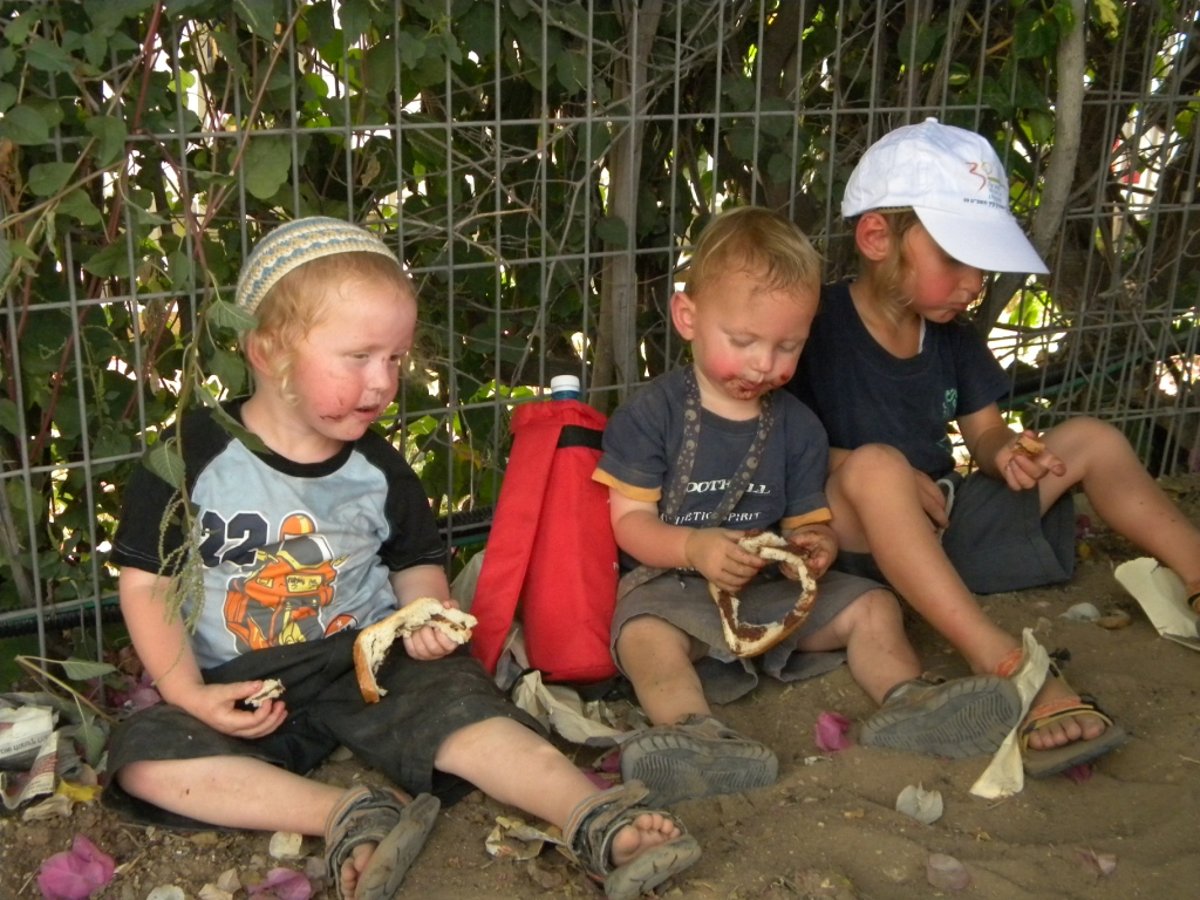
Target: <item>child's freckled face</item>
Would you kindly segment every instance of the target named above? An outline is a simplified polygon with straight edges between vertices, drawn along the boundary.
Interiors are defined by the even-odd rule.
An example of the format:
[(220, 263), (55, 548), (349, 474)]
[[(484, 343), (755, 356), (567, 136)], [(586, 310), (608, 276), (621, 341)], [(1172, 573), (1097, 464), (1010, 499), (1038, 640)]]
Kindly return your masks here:
[(416, 320), (416, 300), (390, 282), (361, 280), (345, 282), (336, 293), (340, 299), (325, 320), (314, 327), (294, 351), (292, 385), (298, 399), (297, 409), (315, 431), (342, 442), (359, 438), (394, 398), (398, 386), (400, 362), (411, 347)]
[(765, 394), (787, 383), (795, 370), (817, 306), (817, 292), (800, 289), (774, 289), (764, 284), (757, 275), (744, 271), (728, 272), (706, 284), (692, 303), (693, 313), (689, 337), (700, 380), (731, 400), (741, 403), (755, 402)]

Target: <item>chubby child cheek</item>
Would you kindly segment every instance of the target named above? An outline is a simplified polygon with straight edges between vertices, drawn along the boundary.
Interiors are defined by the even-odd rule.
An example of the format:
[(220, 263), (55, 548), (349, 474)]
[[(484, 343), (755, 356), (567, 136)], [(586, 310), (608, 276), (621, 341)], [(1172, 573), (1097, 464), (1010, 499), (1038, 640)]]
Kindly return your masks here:
[(749, 361), (740, 355), (726, 352), (718, 354), (710, 354), (707, 368), (712, 378), (719, 382), (724, 382), (741, 379), (748, 373), (751, 368)]
[(362, 387), (358, 380), (336, 372), (331, 371), (323, 373), (322, 380), (315, 384), (312, 399), (313, 406), (316, 412), (323, 417), (341, 417), (351, 412), (361, 403)]

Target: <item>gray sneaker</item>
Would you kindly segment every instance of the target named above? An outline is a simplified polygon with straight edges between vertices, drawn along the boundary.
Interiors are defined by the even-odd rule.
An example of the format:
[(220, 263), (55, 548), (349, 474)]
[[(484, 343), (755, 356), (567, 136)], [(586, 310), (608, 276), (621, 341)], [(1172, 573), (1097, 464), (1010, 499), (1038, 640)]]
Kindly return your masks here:
[(621, 773), (624, 781), (640, 780), (650, 789), (648, 802), (654, 805), (668, 806), (679, 801), (721, 794), (738, 793), (775, 784), (778, 774), (778, 759), (769, 748), (728, 728), (711, 716), (692, 715), (676, 725), (651, 727), (625, 742), (621, 749)]
[(865, 746), (882, 747), (950, 758), (960, 758), (993, 753), (1020, 720), (1022, 709), (1021, 699), (1011, 680), (991, 675), (979, 675), (938, 683), (917, 679), (905, 682), (890, 691), (879, 710), (862, 724), (859, 740)]

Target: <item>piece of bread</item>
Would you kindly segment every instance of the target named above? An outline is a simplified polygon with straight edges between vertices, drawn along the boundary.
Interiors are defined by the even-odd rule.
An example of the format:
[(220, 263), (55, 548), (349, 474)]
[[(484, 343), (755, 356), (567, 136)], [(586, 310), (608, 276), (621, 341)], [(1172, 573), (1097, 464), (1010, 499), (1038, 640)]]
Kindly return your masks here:
[(275, 699), (281, 696), (285, 690), (283, 683), (277, 679), (264, 679), (260, 689), (249, 697), (241, 701), (245, 706), (252, 708), (259, 708), (267, 699)]
[(805, 561), (783, 537), (771, 532), (750, 533), (737, 542), (743, 549), (771, 561), (789, 564), (796, 570), (798, 577), (798, 596), (794, 606), (781, 620), (765, 623), (744, 622), (740, 617), (740, 598), (709, 583), (709, 593), (717, 607), (727, 646), (737, 657), (746, 658), (760, 655), (792, 634), (808, 618), (817, 595), (817, 584), (809, 573)]
[(1020, 453), (1030, 457), (1035, 457), (1041, 454), (1045, 449), (1045, 444), (1039, 440), (1023, 433), (1018, 436), (1014, 445), (1014, 452)]
[(356, 638), (353, 653), (357, 681), (364, 700), (369, 703), (376, 703), (387, 691), (377, 684), (376, 673), (396, 639), (411, 635), (426, 625), (432, 625), (460, 645), (469, 641), (477, 621), (474, 616), (455, 608), (448, 608), (435, 598), (417, 598), (384, 619), (363, 629)]

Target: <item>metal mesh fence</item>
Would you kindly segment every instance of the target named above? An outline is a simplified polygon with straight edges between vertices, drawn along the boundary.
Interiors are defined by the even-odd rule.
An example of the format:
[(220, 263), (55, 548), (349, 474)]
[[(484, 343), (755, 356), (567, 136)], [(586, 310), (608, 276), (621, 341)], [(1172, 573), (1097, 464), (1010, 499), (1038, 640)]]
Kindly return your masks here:
[(80, 4), (0, 3), (8, 48), (0, 66), (0, 212), (4, 217), (3, 397), (0, 401), (0, 526), (6, 570), (0, 582), (0, 630), (37, 634), (42, 653), (53, 630), (81, 625), (99, 632), (113, 603), (114, 575), (106, 561), (122, 488), (132, 465), (186, 404), (242, 392), (247, 380), (222, 315), (248, 248), (275, 223), (316, 212), (368, 223), (406, 260), (418, 284), (422, 326), (402, 392), (382, 424), (419, 471), (451, 538), (475, 533), (503, 478), (511, 405), (537, 397), (554, 373), (579, 373), (594, 405), (610, 410), (632, 387), (683, 358), (665, 311), (690, 243), (713, 211), (748, 202), (783, 210), (813, 236), (834, 278), (853, 272), (852, 249), (837, 208), (842, 184), (863, 149), (887, 130), (931, 115), (988, 134), (1010, 170), (1014, 205), (1054, 271), (1044, 280), (994, 279), (976, 315), (1013, 378), (1012, 418), (1042, 430), (1073, 414), (1097, 415), (1119, 424), (1156, 474), (1200, 469), (1196, 307), (1197, 184), (1195, 3), (1147, 4), (1142, 12), (1096, 3), (962, 3), (661, 2), (544, 4), (503, 0), (343, 3), (184, 4), (137, 11)]

